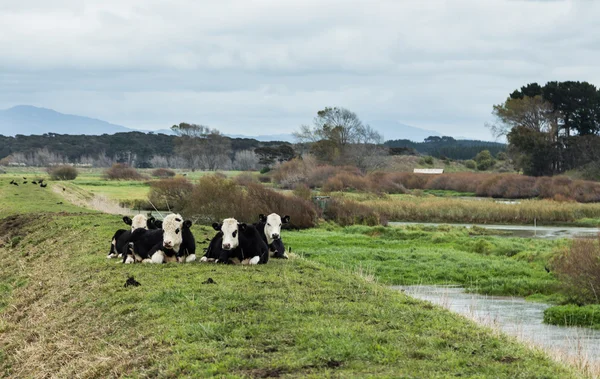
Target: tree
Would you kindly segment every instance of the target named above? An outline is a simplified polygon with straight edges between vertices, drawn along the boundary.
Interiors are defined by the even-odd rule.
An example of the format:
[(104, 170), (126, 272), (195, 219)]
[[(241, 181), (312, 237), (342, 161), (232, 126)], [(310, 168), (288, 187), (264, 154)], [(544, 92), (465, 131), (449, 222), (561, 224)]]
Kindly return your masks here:
[(492, 155), (491, 154), (488, 150), (484, 150), (479, 153), (475, 156), (475, 161), (477, 165), (477, 169), (482, 171), (491, 168), (495, 163), (495, 162)]
[(298, 132), (293, 133), (299, 142), (308, 142), (312, 143), (310, 151), (322, 160), (334, 162), (337, 161), (343, 161), (349, 157), (348, 150), (351, 145), (368, 145), (375, 146), (382, 143), (382, 136), (368, 125), (364, 125), (355, 113), (347, 109), (335, 107), (328, 107), (317, 112), (317, 116), (314, 118), (312, 127), (307, 125), (302, 125)]
[(170, 128), (179, 136), (175, 141), (176, 152), (185, 158), (192, 169), (200, 168), (208, 170), (216, 170), (220, 168), (229, 168), (231, 161), (231, 143), (229, 139), (221, 134), (217, 129), (211, 129), (207, 126), (194, 124), (182, 123), (178, 125), (174, 125)]

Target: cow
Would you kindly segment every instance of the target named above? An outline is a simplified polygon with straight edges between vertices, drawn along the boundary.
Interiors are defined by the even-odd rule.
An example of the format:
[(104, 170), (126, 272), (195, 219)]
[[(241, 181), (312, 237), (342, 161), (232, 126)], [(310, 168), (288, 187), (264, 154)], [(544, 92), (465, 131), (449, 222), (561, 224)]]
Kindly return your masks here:
[(188, 262), (192, 262), (196, 259), (195, 252), (195, 240), (190, 229), (192, 222), (188, 220), (184, 221), (181, 215), (177, 214), (170, 214), (165, 217), (162, 224), (162, 229), (149, 230), (137, 229), (131, 233), (129, 240), (133, 245), (133, 253), (123, 257), (123, 263), (132, 263), (136, 261), (141, 261), (147, 263)]
[(107, 259), (121, 256), (126, 248), (132, 231), (133, 231), (139, 228), (146, 229), (160, 229), (162, 222), (152, 217), (148, 218), (146, 215), (139, 214), (131, 218), (125, 215), (123, 218), (124, 223), (131, 226), (130, 230), (120, 229), (116, 231), (111, 240), (111, 247)]
[(213, 262), (226, 264), (231, 263), (239, 263), (252, 265), (261, 264), (266, 264), (269, 258), (268, 247), (261, 237), (257, 229), (252, 225), (248, 225), (244, 223), (239, 223), (235, 218), (229, 218), (220, 223), (213, 223), (213, 228), (218, 232), (211, 241), (205, 255), (201, 258), (201, 262)]
[(266, 217), (263, 213), (259, 215), (259, 222), (255, 223), (254, 225), (269, 248), (269, 256), (273, 258), (288, 259), (281, 237), (281, 226), (290, 222), (290, 216), (286, 215), (282, 217), (275, 213), (272, 213)]

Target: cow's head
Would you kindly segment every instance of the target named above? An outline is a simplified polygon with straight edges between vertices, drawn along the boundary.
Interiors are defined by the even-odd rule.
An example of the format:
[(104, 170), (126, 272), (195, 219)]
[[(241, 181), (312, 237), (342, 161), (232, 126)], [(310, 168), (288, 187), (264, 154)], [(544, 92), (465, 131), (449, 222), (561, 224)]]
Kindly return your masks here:
[(184, 222), (182, 216), (178, 214), (169, 214), (164, 218), (162, 226), (163, 232), (163, 246), (168, 249), (172, 249), (178, 252), (180, 246), (182, 242), (182, 235), (181, 231), (184, 226)]
[(223, 250), (231, 250), (237, 248), (239, 245), (239, 232), (243, 232), (246, 228), (246, 223), (238, 223), (238, 221), (233, 218), (224, 219), (222, 224), (216, 223), (212, 225), (214, 229), (223, 233), (222, 242), (222, 246), (221, 246)]
[(264, 214), (259, 215), (259, 221), (265, 223), (264, 233), (267, 239), (267, 243), (270, 245), (273, 241), (280, 238), (281, 228), (282, 224), (288, 223), (291, 217), (287, 215), (282, 217), (275, 213), (273, 213), (267, 216), (263, 215)]
[(126, 224), (131, 226), (132, 231), (139, 228), (148, 229), (148, 220), (146, 216), (141, 214), (135, 215), (132, 219), (127, 216), (123, 216), (123, 220)]

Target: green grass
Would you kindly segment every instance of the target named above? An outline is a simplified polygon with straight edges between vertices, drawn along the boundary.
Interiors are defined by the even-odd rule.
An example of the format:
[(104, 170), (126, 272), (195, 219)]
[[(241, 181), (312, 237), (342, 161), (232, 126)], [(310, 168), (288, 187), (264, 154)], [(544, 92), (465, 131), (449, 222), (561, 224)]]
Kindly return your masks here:
[(549, 324), (569, 326), (575, 326), (588, 327), (596, 329), (600, 329), (600, 305), (596, 304), (592, 305), (579, 306), (572, 304), (555, 306), (548, 308), (544, 311), (544, 322)]
[(428, 284), (460, 284), (472, 291), (485, 294), (527, 296), (536, 294), (555, 295), (559, 292), (559, 282), (543, 269), (556, 249), (566, 242), (476, 235), (485, 231), (445, 226), (435, 227), (414, 226), (392, 227), (373, 227), (357, 226), (342, 228), (330, 226), (328, 231), (324, 228), (290, 233), (286, 234), (286, 241), (296, 252), (311, 260), (349, 272), (361, 270), (376, 276), (381, 283), (393, 285)]
[[(582, 376), (537, 352), (431, 304), (416, 300), (380, 284), (367, 281), (355, 273), (357, 268), (337, 269), (330, 264), (301, 259), (274, 260), (263, 266), (228, 266), (201, 264), (124, 265), (105, 258), (112, 233), (124, 225), (119, 217), (95, 213), (30, 213), (1, 220), (0, 230), (0, 376), (7, 377), (249, 377), (420, 377), (427, 378), (460, 376), (471, 377), (569, 378)], [(373, 242), (390, 243), (398, 236), (371, 236), (381, 232), (376, 228), (286, 232), (287, 243), (299, 252), (318, 251), (328, 254), (343, 236), (349, 239), (343, 243), (347, 250), (367, 251)], [(206, 227), (193, 226), (200, 249), (214, 232)], [(10, 198), (3, 203), (20, 213), (32, 206)], [(38, 193), (38, 201), (52, 203), (55, 195), (50, 192)], [(124, 287), (125, 280), (131, 274), (142, 284), (138, 287)], [(500, 245), (489, 250), (489, 258), (502, 257)], [(210, 277), (217, 284), (203, 284)]]

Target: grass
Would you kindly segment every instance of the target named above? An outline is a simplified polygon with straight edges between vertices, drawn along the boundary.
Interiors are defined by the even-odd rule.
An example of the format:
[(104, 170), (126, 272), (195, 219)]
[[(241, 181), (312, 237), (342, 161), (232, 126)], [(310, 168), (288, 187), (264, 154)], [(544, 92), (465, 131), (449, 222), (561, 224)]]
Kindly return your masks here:
[[(338, 270), (330, 264), (298, 258), (251, 267), (194, 264), (124, 265), (105, 259), (112, 233), (123, 225), (119, 217), (96, 213), (62, 213), (27, 213), (3, 219), (0, 228), (0, 280), (0, 376), (7, 377), (244, 377), (441, 377), (458, 376), (477, 377), (568, 378), (582, 375), (550, 359), (545, 355), (433, 305), (419, 301), (360, 276), (362, 269)], [(388, 242), (377, 228), (286, 232), (287, 243), (305, 254), (311, 251), (328, 253), (344, 235), (354, 242), (356, 251), (365, 251), (375, 241)], [(206, 245), (205, 238), (215, 233), (206, 227), (192, 226), (200, 248)], [(10, 209), (23, 213), (30, 205), (8, 199)], [(40, 201), (52, 203), (55, 193), (43, 192), (38, 195)], [(142, 284), (138, 287), (123, 287), (129, 275)], [(491, 258), (500, 250), (490, 249)], [(205, 284), (210, 277), (216, 284)]]
[(542, 295), (546, 298), (558, 296), (559, 284), (553, 275), (548, 274), (544, 268), (551, 256), (566, 241), (552, 241), (516, 238), (504, 238), (492, 236), (472, 236), (483, 231), (443, 226), (437, 227), (410, 226), (396, 227), (377, 227), (353, 226), (344, 228), (334, 227), (308, 230), (286, 234), (286, 243), (294, 248), (297, 253), (311, 260), (348, 272), (361, 269), (371, 272), (382, 284), (397, 285), (424, 284), (459, 284), (474, 292), (493, 295), (510, 295), (519, 296)]
[(489, 224), (493, 223), (506, 224), (533, 224), (535, 218), (539, 225), (561, 223), (570, 223), (584, 220), (589, 225), (594, 225), (593, 220), (600, 218), (600, 204), (585, 204), (569, 202), (560, 202), (549, 200), (522, 200), (514, 204), (499, 203), (490, 199), (481, 199), (477, 200), (435, 197), (431, 196), (423, 197), (407, 195), (393, 195), (382, 199), (366, 200), (363, 203), (372, 207), (392, 221), (438, 222), (455, 223), (474, 223)]
[(549, 324), (569, 326), (575, 326), (588, 327), (596, 329), (600, 329), (600, 305), (596, 304), (590, 305), (579, 306), (572, 304), (562, 305), (547, 308), (544, 312), (544, 322)]

